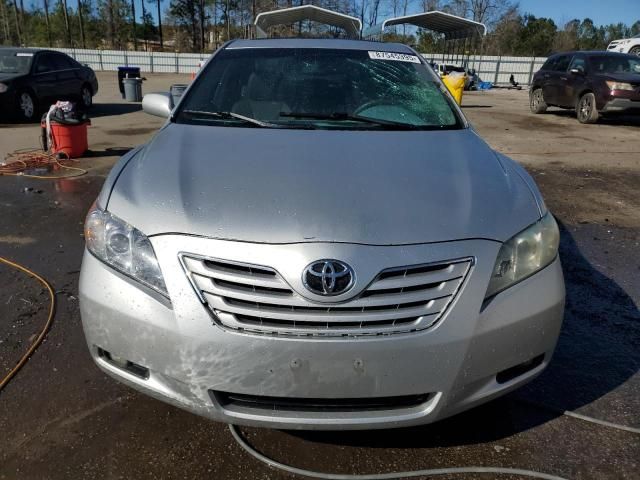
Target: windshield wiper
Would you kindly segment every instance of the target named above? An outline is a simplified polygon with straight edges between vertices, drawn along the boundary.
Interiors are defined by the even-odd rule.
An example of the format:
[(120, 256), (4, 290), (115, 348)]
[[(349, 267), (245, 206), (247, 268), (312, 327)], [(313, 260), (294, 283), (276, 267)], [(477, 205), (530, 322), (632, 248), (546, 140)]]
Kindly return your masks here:
[(372, 124), (391, 129), (419, 129), (428, 128), (429, 126), (424, 126), (401, 122), (392, 121), (351, 114), (344, 112), (334, 112), (329, 114), (298, 112), (280, 112), (280, 117), (287, 117), (305, 119), (327, 120), (342, 121), (355, 121)]
[(221, 119), (235, 119), (261, 127), (266, 128), (279, 128), (282, 126), (271, 123), (266, 122), (253, 118), (242, 115), (232, 112), (224, 111), (212, 112), (208, 111), (192, 110), (183, 110), (181, 113), (193, 115), (199, 115), (203, 116), (216, 118)]

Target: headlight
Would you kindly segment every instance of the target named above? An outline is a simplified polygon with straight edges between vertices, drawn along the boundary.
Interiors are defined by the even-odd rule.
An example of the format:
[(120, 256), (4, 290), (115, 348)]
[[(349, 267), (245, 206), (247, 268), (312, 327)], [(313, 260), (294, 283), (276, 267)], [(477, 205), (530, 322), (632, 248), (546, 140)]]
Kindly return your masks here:
[(557, 224), (551, 214), (547, 213), (542, 219), (516, 235), (502, 245), (497, 257), (485, 298), (490, 297), (521, 281), (546, 267), (555, 259), (558, 252), (559, 240), (559, 232)]
[(633, 91), (634, 89), (633, 85), (629, 83), (618, 82), (612, 81), (605, 81), (608, 86), (610, 90), (628, 90)]
[(167, 291), (160, 267), (149, 239), (141, 232), (117, 217), (100, 209), (94, 205), (88, 213), (85, 224), (85, 238), (87, 249), (100, 260), (117, 270), (168, 297)]
[(0, 83), (0, 93), (3, 93), (7, 91), (9, 87), (8, 85), (4, 83)]

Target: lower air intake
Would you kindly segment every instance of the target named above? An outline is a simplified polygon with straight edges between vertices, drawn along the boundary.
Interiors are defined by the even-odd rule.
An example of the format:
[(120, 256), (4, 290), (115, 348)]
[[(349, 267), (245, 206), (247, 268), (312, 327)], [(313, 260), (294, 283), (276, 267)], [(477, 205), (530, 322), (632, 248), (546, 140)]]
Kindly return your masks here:
[(433, 394), (425, 394), (389, 397), (349, 398), (339, 399), (297, 398), (262, 396), (239, 394), (216, 391), (210, 391), (213, 397), (223, 407), (240, 407), (259, 410), (278, 411), (323, 412), (354, 412), (403, 409), (419, 406), (432, 399)]

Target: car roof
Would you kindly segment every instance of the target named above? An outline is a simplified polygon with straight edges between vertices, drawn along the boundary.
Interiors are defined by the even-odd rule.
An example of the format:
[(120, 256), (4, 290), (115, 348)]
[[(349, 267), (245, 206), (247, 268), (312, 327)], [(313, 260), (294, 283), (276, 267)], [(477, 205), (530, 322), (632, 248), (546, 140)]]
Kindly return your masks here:
[[(31, 53), (33, 54), (41, 52), (53, 52), (55, 51), (41, 48), (14, 47), (0, 47), (0, 52), (19, 53)], [(62, 53), (61, 51), (56, 53)]]
[(582, 54), (588, 56), (609, 56), (616, 57), (614, 56), (624, 57), (628, 57), (629, 54), (618, 52), (613, 52), (601, 50), (591, 50), (587, 51), (578, 51), (558, 52), (548, 57), (551, 58), (563, 55), (569, 55)]
[(403, 44), (357, 40), (341, 39), (294, 38), (279, 38), (273, 39), (237, 40), (228, 43), (225, 49), (273, 48), (307, 48), (330, 49), (358, 50), (392, 52), (411, 54), (416, 54), (411, 48)]

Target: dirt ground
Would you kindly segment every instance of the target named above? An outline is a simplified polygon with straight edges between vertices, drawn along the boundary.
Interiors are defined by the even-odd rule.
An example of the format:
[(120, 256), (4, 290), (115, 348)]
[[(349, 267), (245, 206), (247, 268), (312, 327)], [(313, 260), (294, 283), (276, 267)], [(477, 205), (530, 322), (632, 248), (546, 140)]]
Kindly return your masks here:
[[(377, 473), (429, 468), (475, 466), (525, 468), (573, 479), (640, 479), (640, 435), (562, 415), (564, 410), (640, 429), (640, 119), (622, 118), (587, 126), (579, 124), (569, 112), (554, 111), (538, 116), (528, 113), (527, 91), (498, 90), (466, 94), (463, 109), (477, 131), (491, 146), (521, 162), (536, 178), (549, 207), (561, 223), (561, 253), (567, 285), (567, 310), (559, 344), (551, 366), (533, 383), (492, 403), (430, 426), (389, 431), (322, 433), (243, 429), (250, 442), (275, 459), (300, 467), (338, 473)], [(92, 363), (85, 344), (78, 311), (77, 284), (83, 246), (82, 225), (85, 214), (118, 155), (150, 138), (163, 120), (143, 114), (139, 104), (124, 103), (117, 92), (114, 73), (100, 73), (100, 88), (92, 115), (89, 155), (78, 163), (90, 173), (74, 180), (52, 181), (0, 176), (0, 255), (30, 267), (52, 282), (58, 303), (54, 324), (44, 343), (0, 396), (0, 479), (160, 478), (209, 479), (294, 479), (251, 459), (235, 444), (225, 425), (195, 416), (135, 392), (105, 376)], [(46, 319), (48, 294), (36, 281), (0, 264), (0, 377), (13, 366)], [(38, 146), (38, 126), (5, 124), (0, 126), (0, 158), (18, 149)], [(187, 76), (147, 75), (144, 92), (167, 90), (171, 84), (188, 82)], [(493, 478), (479, 475), (449, 475), (446, 479)]]

